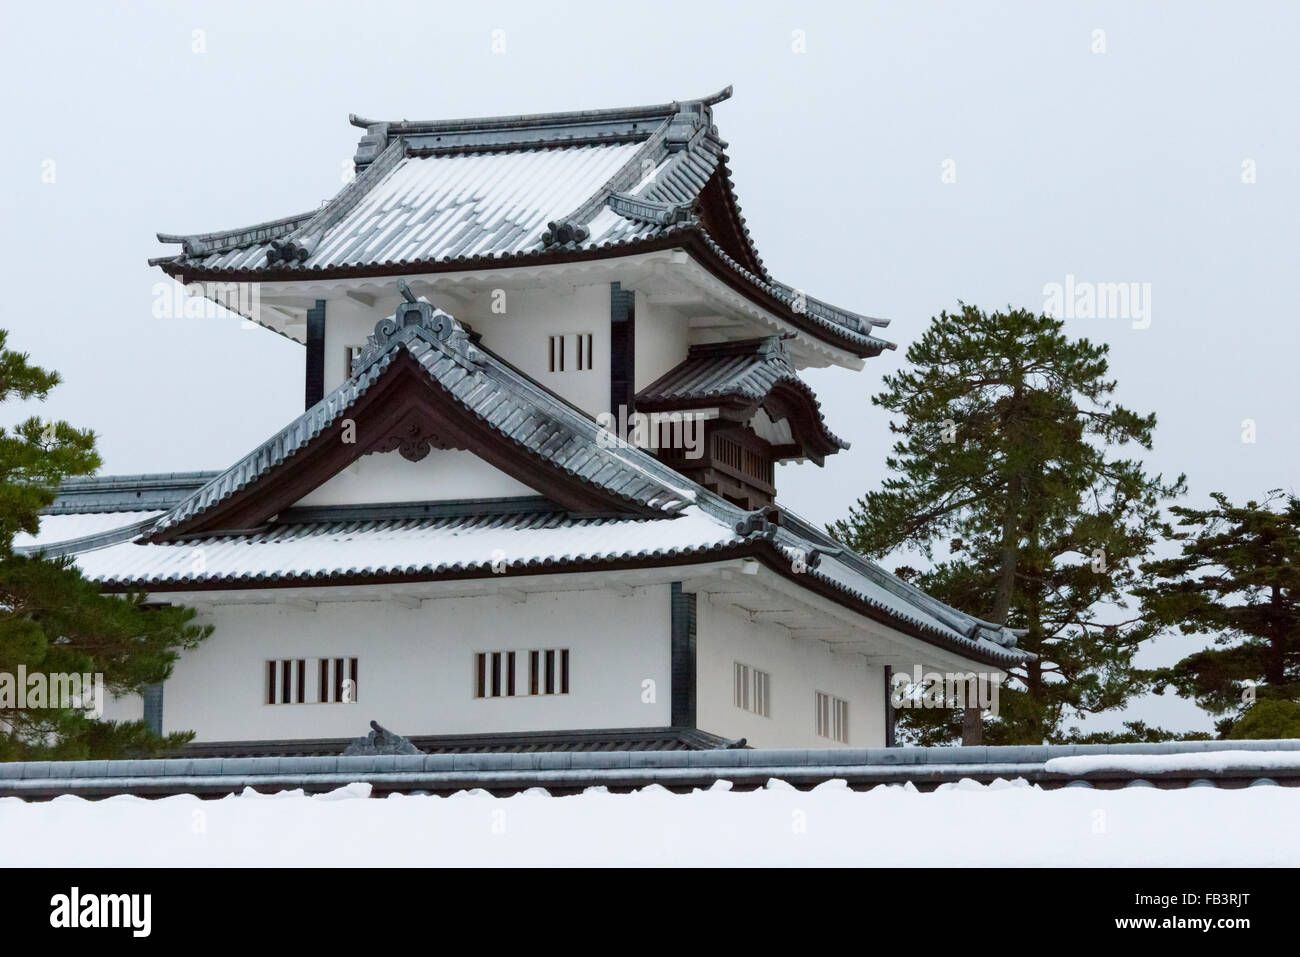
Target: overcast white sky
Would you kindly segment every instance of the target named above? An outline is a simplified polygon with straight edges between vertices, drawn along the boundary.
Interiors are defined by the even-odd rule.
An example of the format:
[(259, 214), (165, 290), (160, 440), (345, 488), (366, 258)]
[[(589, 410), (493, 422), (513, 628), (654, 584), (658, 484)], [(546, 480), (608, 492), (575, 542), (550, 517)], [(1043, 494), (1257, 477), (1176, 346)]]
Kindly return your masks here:
[[(165, 252), (153, 233), (228, 228), (311, 209), (335, 194), (359, 134), (346, 115), (423, 119), (621, 106), (701, 96), (733, 83), (736, 96), (714, 109), (748, 223), (768, 267), (779, 278), (838, 305), (894, 320), (885, 334), (901, 346), (856, 372), (810, 372), (832, 428), (854, 445), (821, 470), (809, 465), (782, 470), (783, 499), (813, 519), (831, 521), (878, 479), (890, 440), (885, 416), (868, 401), (932, 314), (964, 302), (1043, 309), (1043, 285), (1066, 280), (1150, 283), (1151, 325), (1143, 330), (1124, 319), (1070, 319), (1069, 332), (1109, 343), (1123, 403), (1160, 416), (1152, 468), (1188, 474), (1192, 502), (1220, 489), (1239, 499), (1297, 483), (1300, 151), (1300, 5), (1293, 3), (676, 3), (227, 3), (9, 3), (0, 8), (0, 83), (7, 95), (6, 146), (0, 153), (0, 255), (7, 293), (0, 321), (12, 343), (67, 379), (42, 411), (96, 429), (107, 473), (223, 468), (302, 410), (302, 347), (234, 321), (153, 319), (153, 286), (164, 277), (145, 260)], [(1194, 708), (1163, 704), (1142, 714), (1180, 727), (1209, 726)], [(1258, 440), (1242, 443), (1242, 421), (1255, 420)], [(493, 30), (504, 31), (505, 53), (492, 52)], [(942, 182), (948, 159), (957, 182)]]

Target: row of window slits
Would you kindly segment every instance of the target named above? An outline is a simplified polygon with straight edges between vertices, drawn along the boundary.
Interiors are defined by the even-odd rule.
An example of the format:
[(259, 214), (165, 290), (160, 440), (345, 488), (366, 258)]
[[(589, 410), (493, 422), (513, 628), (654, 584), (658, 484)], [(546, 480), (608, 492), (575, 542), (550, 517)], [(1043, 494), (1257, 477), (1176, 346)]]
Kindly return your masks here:
[(266, 664), (266, 704), (342, 703), (355, 703), (358, 699), (358, 658), (317, 658), (315, 697), (308, 701), (307, 659), (269, 660)]
[(527, 651), (527, 691), (523, 690), (522, 681), (517, 681), (517, 666), (524, 653), (512, 651), (476, 653), (475, 658), (475, 696), (479, 698), (564, 694), (569, 694), (569, 649), (547, 649)]
[[(734, 662), (734, 703), (736, 707), (765, 717), (771, 717), (771, 677), (769, 673), (740, 662)], [(816, 734), (847, 744), (849, 739), (849, 704), (846, 700), (821, 692), (815, 692), (815, 714)]]
[(770, 717), (770, 697), (771, 677), (769, 673), (735, 661), (734, 666), (734, 693), (736, 706), (764, 717)]
[(841, 743), (848, 744), (848, 701), (822, 692), (816, 692), (816, 733), (820, 736), (829, 738)]
[(571, 337), (574, 341), (575, 370), (586, 371), (593, 369), (593, 335), (589, 333), (576, 333), (569, 335), (552, 335), (548, 337), (548, 370), (553, 373), (565, 371), (567, 351), (566, 343)]

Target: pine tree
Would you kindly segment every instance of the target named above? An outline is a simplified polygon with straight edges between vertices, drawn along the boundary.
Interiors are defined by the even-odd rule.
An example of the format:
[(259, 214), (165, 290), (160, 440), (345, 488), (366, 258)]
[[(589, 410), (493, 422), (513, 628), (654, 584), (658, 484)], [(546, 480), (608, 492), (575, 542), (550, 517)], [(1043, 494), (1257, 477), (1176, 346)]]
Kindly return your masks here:
[[(1114, 449), (1130, 444), (1150, 450), (1156, 416), (1142, 416), (1114, 403), (1115, 382), (1108, 378), (1107, 345), (1066, 338), (1061, 320), (1020, 310), (989, 313), (963, 304), (959, 314), (941, 313), (905, 355), (911, 367), (884, 379), (886, 390), (872, 400), (898, 418), (890, 427), (900, 437), (886, 463), (890, 474), (877, 490), (868, 492), (830, 532), (857, 550), (878, 558), (901, 548), (913, 548), (934, 562), (937, 545), (948, 553), (924, 574), (904, 567), (899, 572), (949, 604), (989, 621), (1026, 630), (1018, 645), (1040, 657), (1012, 670), (1013, 684), (1002, 688), (999, 715), (982, 729), (992, 743), (1035, 743), (1068, 739), (1067, 718), (1119, 708), (1142, 687), (1142, 676), (1132, 668), (1132, 655), (1155, 628), (1140, 618), (1127, 616), (1125, 596), (1138, 580), (1138, 560), (1146, 555), (1160, 530), (1160, 502), (1183, 491), (1183, 477), (1171, 482), (1147, 474), (1139, 461), (1114, 455)], [(900, 710), (903, 726), (919, 743), (942, 743), (960, 736), (962, 715), (948, 711)]]
[[(144, 595), (106, 596), (82, 577), (70, 558), (16, 553), (13, 538), (20, 532), (33, 534), (38, 530), (41, 510), (52, 503), (59, 483), (66, 477), (93, 473), (100, 465), (92, 432), (32, 416), (11, 428), (0, 427), (0, 680), (7, 675), (7, 698), (0, 696), (0, 760), (106, 758), (171, 750), (190, 738), (188, 734), (159, 737), (142, 722), (97, 721), (80, 707), (56, 707), (49, 692), (19, 709), (16, 684), (20, 665), (30, 675), (66, 675), (103, 674), (106, 691), (116, 694), (139, 692), (148, 684), (166, 679), (180, 651), (196, 646), (211, 630), (191, 623), (195, 612), (182, 607), (146, 605)], [(8, 334), (0, 329), (0, 400), (44, 400), (61, 381), (58, 374), (31, 364), (27, 355), (6, 349)]]
[[(1145, 569), (1157, 579), (1137, 592), (1151, 620), (1177, 629), (1186, 635), (1214, 635), (1214, 644), (1157, 673), (1158, 691), (1171, 684), (1180, 694), (1194, 698), (1201, 707), (1223, 719), (1216, 725), (1221, 737), (1254, 736), (1256, 726), (1267, 737), (1285, 726), (1300, 732), (1295, 703), (1300, 701), (1300, 498), (1274, 490), (1263, 502), (1249, 501), (1243, 506), (1233, 505), (1223, 493), (1212, 494), (1214, 505), (1206, 508), (1172, 507), (1179, 528), (1171, 536), (1182, 543), (1180, 556), (1148, 563)], [(1251, 705), (1257, 699), (1256, 708), (1268, 703), (1257, 715)]]

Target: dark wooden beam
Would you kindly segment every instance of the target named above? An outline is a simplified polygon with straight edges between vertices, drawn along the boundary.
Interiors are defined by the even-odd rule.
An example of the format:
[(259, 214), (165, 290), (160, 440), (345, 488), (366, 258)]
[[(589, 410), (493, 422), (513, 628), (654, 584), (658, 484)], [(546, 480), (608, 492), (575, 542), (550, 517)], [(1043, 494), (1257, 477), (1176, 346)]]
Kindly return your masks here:
[(324, 397), (325, 342), (325, 320), (326, 302), (318, 299), (314, 307), (307, 310), (306, 321), (305, 408), (311, 408)]
[(671, 725), (679, 727), (696, 727), (697, 715), (696, 594), (684, 592), (681, 582), (672, 582), (671, 587), (671, 666)]
[(885, 747), (896, 747), (895, 733), (896, 715), (892, 700), (892, 682), (893, 674), (891, 666), (886, 665), (883, 669), (884, 673), (885, 697), (884, 707), (885, 711)]
[(163, 735), (163, 712), (164, 686), (162, 682), (156, 682), (145, 685), (142, 692), (143, 706), (143, 720), (151, 731), (156, 735)]
[(624, 408), (629, 419), (635, 410), (635, 295), (633, 291), (622, 290), (620, 283), (614, 281), (611, 285), (611, 313), (610, 336), (611, 347), (610, 368), (610, 412), (620, 421), (620, 407)]

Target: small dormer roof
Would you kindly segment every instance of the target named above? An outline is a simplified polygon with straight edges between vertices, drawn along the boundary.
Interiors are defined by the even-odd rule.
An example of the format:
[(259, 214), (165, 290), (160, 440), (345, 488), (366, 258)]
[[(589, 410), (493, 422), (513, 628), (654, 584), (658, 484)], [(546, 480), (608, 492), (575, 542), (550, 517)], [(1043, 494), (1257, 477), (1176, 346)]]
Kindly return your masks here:
[(788, 419), (799, 447), (783, 450), (783, 457), (807, 457), (820, 463), (824, 456), (850, 447), (827, 427), (814, 391), (800, 379), (779, 335), (748, 340), (691, 346), (686, 359), (637, 394), (637, 410), (647, 412), (695, 409), (712, 406), (730, 406), (747, 418), (762, 408), (774, 419)]

